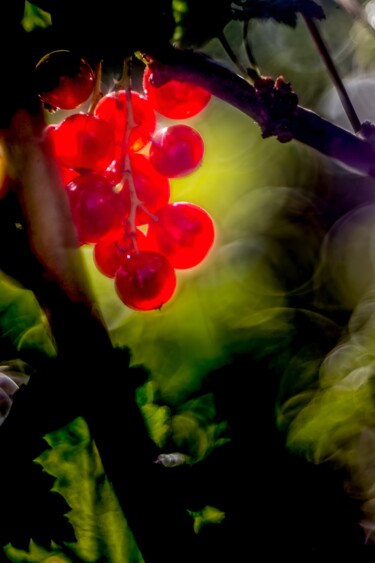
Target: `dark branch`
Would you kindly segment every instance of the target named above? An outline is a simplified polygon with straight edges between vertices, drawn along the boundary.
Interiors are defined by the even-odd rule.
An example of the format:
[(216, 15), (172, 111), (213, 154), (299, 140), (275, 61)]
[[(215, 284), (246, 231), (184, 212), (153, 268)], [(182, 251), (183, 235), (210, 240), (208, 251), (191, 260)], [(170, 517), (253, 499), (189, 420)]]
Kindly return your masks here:
[[(154, 62), (153, 67), (153, 78), (156, 84), (161, 84), (171, 79), (188, 80), (208, 90), (215, 96), (238, 109), (257, 123), (260, 127), (264, 136), (270, 136), (269, 124), (274, 119), (274, 115), (270, 112), (269, 99), (261, 95), (259, 91), (246, 80), (232, 71), (222, 64), (201, 53), (185, 50), (172, 49), (148, 54)], [(323, 118), (316, 113), (297, 104), (292, 116), (289, 114), (289, 137), (310, 147), (326, 156), (339, 161), (359, 172), (375, 178), (375, 169), (373, 164), (375, 160), (374, 147), (370, 142), (338, 126)], [(276, 126), (273, 134), (279, 137), (279, 131)], [(282, 142), (286, 138), (280, 138)]]

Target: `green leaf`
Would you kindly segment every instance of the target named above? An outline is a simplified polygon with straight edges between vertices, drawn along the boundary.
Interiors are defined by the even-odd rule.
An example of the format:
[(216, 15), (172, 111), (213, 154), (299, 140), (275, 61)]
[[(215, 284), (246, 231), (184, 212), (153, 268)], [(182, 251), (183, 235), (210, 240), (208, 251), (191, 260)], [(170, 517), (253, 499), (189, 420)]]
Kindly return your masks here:
[(193, 523), (195, 533), (198, 534), (202, 527), (208, 524), (220, 524), (225, 517), (225, 513), (221, 511), (215, 507), (207, 505), (200, 511), (196, 512), (188, 511), (194, 520), (194, 525)]
[(50, 447), (41, 454), (37, 460), (42, 466), (45, 471), (57, 478), (53, 489), (61, 494), (66, 500), (72, 510), (67, 516), (74, 529), (77, 542), (70, 544), (70, 550), (84, 561), (88, 563), (95, 563), (100, 560), (109, 563), (123, 563), (128, 560), (134, 563), (140, 563), (144, 561), (140, 554), (111, 485), (104, 472), (98, 452), (90, 434), (87, 424), (83, 418), (77, 418), (67, 426), (46, 436), (46, 440)]
[(170, 429), (170, 409), (166, 406), (158, 405), (154, 403), (155, 385), (153, 381), (149, 381), (136, 390), (136, 399), (145, 421), (149, 434), (154, 442), (161, 448), (164, 446)]
[(12, 354), (15, 356), (19, 351), (28, 350), (36, 350), (51, 356), (55, 356), (55, 348), (46, 319), (34, 295), (31, 291), (20, 288), (6, 279), (0, 279), (0, 336), (2, 340), (3, 352), (8, 348), (7, 355)]
[(355, 459), (355, 454), (348, 445), (352, 439), (358, 437), (364, 428), (373, 426), (375, 422), (373, 404), (373, 391), (368, 371), (364, 369), (355, 371), (331, 388), (323, 389), (302, 406), (290, 426), (287, 437), (287, 445), (293, 451), (301, 453), (315, 463), (320, 463), (333, 457), (342, 463), (351, 463), (350, 454)]
[(57, 546), (51, 550), (47, 550), (31, 540), (30, 542), (28, 551), (16, 548), (10, 544), (4, 547), (5, 553), (9, 560), (15, 563), (39, 563), (43, 561), (43, 563), (71, 563), (71, 559), (64, 555), (62, 549)]
[(22, 21), (22, 25), (27, 32), (31, 32), (36, 28), (44, 28), (49, 27), (52, 23), (50, 14), (31, 3), (26, 0), (25, 3), (25, 9), (24, 16)]

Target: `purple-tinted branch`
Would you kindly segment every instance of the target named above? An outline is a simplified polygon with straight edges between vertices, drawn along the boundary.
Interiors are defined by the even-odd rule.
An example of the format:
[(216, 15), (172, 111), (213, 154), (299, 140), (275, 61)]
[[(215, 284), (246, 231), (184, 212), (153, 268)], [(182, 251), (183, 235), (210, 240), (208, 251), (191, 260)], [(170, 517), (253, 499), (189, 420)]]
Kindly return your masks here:
[(190, 81), (208, 90), (216, 97), (237, 108), (259, 125), (263, 137), (276, 136), (282, 142), (294, 139), (330, 158), (335, 159), (363, 174), (375, 177), (375, 154), (373, 145), (367, 140), (328, 121), (316, 113), (293, 102), (294, 93), (286, 88), (288, 84), (281, 79), (275, 81), (264, 79), (274, 85), (281, 83), (285, 88), (276, 90), (285, 96), (271, 98), (265, 94), (264, 89), (259, 89), (221, 63), (200, 52), (172, 48), (143, 56), (153, 62), (153, 80), (156, 85), (175, 79)]

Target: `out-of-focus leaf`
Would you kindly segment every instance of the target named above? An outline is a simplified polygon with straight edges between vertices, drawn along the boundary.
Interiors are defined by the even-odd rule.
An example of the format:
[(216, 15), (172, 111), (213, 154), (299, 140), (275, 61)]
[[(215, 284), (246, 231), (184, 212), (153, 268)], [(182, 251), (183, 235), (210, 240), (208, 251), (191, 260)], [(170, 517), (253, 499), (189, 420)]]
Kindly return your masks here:
[(191, 463), (196, 463), (207, 457), (213, 449), (222, 445), (228, 441), (224, 434), (227, 427), (226, 421), (216, 421), (216, 410), (214, 402), (214, 397), (212, 393), (206, 393), (179, 406), (176, 413), (171, 417), (170, 424), (170, 440), (176, 448), (183, 451), (189, 458)]
[[(53, 489), (54, 478), (42, 470), (40, 466), (32, 460), (28, 460), (23, 450), (28, 447), (23, 444), (12, 449), (6, 448), (7, 440), (2, 439), (2, 446), (9, 456), (3, 460), (1, 470), (1, 481), (6, 484), (2, 491), (2, 508), (4, 515), (0, 532), (0, 545), (12, 547), (28, 552), (31, 540), (47, 551), (52, 548), (52, 543), (59, 545), (66, 541), (75, 541), (74, 530), (66, 518), (70, 508), (63, 497)], [(5, 428), (6, 420), (1, 428)], [(29, 561), (25, 558), (21, 561)]]
[(194, 519), (194, 531), (198, 534), (202, 527), (208, 524), (220, 524), (225, 517), (225, 513), (221, 511), (215, 507), (207, 505), (202, 510), (197, 512), (189, 511), (189, 513)]
[(162, 448), (166, 441), (168, 434), (170, 431), (170, 409), (164, 405), (158, 405), (154, 403), (154, 391), (155, 385), (153, 381), (149, 381), (137, 389), (136, 394), (137, 403), (143, 415), (148, 430), (151, 437), (158, 446)]
[(350, 464), (350, 460), (345, 458), (350, 450), (348, 445), (352, 439), (359, 435), (363, 429), (373, 425), (375, 421), (375, 412), (373, 406), (373, 399), (372, 386), (366, 378), (360, 383), (351, 381), (349, 376), (343, 381), (327, 390), (323, 390), (314, 397), (299, 413), (292, 422), (288, 434), (288, 447), (293, 451), (300, 452), (316, 463), (320, 463), (334, 456), (336, 460)]
[(156, 395), (156, 385), (154, 381), (149, 381), (137, 389), (137, 403), (143, 415), (151, 437), (160, 448), (167, 446), (168, 450), (181, 449), (191, 464), (204, 459), (213, 449), (222, 445), (229, 440), (224, 434), (227, 427), (226, 421), (219, 422), (215, 421), (216, 413), (213, 394), (208, 393), (181, 404), (172, 416), (170, 407), (163, 405), (158, 405)]
[(26, 0), (25, 3), (25, 9), (24, 16), (22, 22), (24, 29), (28, 32), (32, 31), (36, 28), (45, 28), (51, 25), (51, 17), (49, 13), (43, 10), (31, 3)]
[(45, 317), (34, 295), (31, 291), (20, 288), (4, 279), (0, 279), (0, 335), (2, 339), (3, 350), (7, 348), (13, 351), (28, 350), (36, 350), (51, 356), (55, 355), (55, 349)]
[(56, 354), (56, 350), (43, 322), (41, 322), (31, 327), (22, 333), (17, 343), (17, 348), (19, 351), (30, 350), (41, 350), (49, 356), (53, 356)]
[(225, 422), (221, 423), (214, 423), (210, 424), (205, 427), (200, 424), (191, 412), (186, 412), (173, 416), (171, 422), (171, 438), (178, 448), (183, 450), (189, 457), (191, 463), (195, 463), (204, 459), (216, 446), (221, 446), (229, 440), (220, 437), (227, 426)]
[(10, 545), (5, 546), (4, 550), (8, 560), (17, 563), (71, 563), (71, 559), (64, 555), (63, 550), (57, 546), (51, 550), (47, 550), (41, 546), (37, 545), (34, 541), (31, 541), (27, 552)]

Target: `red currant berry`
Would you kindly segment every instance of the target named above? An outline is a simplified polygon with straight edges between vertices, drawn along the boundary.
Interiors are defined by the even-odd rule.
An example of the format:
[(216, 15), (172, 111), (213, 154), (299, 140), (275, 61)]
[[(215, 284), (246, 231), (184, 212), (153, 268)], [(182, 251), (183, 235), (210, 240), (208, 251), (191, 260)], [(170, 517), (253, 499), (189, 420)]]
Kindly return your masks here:
[[(117, 151), (116, 155), (116, 159), (123, 160), (126, 148), (124, 144), (127, 123), (128, 119), (127, 104), (127, 97), (124, 89), (117, 92), (111, 92), (100, 99), (94, 110), (95, 115), (106, 121), (114, 132)], [(156, 115), (148, 100), (137, 92), (131, 92), (132, 118), (133, 123), (129, 138), (129, 148), (133, 151), (138, 151), (144, 147), (150, 140), (156, 128)]]
[[(62, 183), (64, 186), (68, 183), (74, 178), (79, 175), (78, 171), (73, 169), (67, 168), (61, 165), (59, 161), (55, 155), (55, 159), (60, 173)], [(55, 154), (54, 142), (53, 137), (56, 129), (58, 125), (56, 124), (50, 124), (45, 127), (44, 132), (44, 141), (48, 144), (51, 151)]]
[[(169, 202), (171, 191), (169, 179), (159, 173), (153, 166), (147, 156), (140, 154), (132, 154), (130, 159), (131, 163), (131, 173), (137, 198), (140, 203), (137, 207), (135, 221), (136, 225), (148, 224), (150, 220), (150, 213), (152, 214)], [(129, 188), (129, 180), (125, 180), (121, 193), (128, 209), (130, 210), (132, 195)], [(108, 170), (106, 174), (117, 183), (121, 182), (124, 173), (117, 172), (116, 165)]]
[(103, 239), (96, 243), (93, 250), (93, 260), (98, 270), (104, 275), (113, 279), (117, 271), (129, 253), (148, 249), (147, 238), (143, 232), (137, 229), (135, 235), (125, 234), (121, 231)]
[(35, 70), (35, 74), (37, 90), (40, 98), (43, 103), (54, 109), (70, 110), (78, 107), (88, 100), (94, 89), (95, 78), (91, 66), (83, 59), (73, 52), (66, 50), (58, 50), (47, 54), (37, 64)]
[(179, 269), (187, 269), (200, 264), (207, 255), (214, 242), (215, 236), (214, 222), (208, 212), (199, 206), (186, 202), (170, 203), (157, 212), (157, 220), (150, 222), (147, 235), (150, 245), (167, 257), (174, 268)]
[(119, 297), (125, 305), (133, 309), (144, 311), (159, 309), (168, 301), (172, 298), (176, 288), (176, 276), (175, 271), (166, 257), (156, 252), (150, 251), (140, 251), (127, 255), (125, 260), (115, 274), (115, 288)]
[(62, 167), (69, 168), (82, 172), (93, 171), (103, 171), (110, 165), (114, 158), (115, 152), (114, 136), (112, 131), (106, 122), (91, 114), (77, 113), (68, 116), (53, 129), (50, 132), (56, 158), (59, 163)]
[(60, 167), (60, 175), (62, 180), (62, 184), (65, 185), (67, 184), (79, 175), (79, 173), (75, 170), (62, 167)]
[(78, 238), (81, 244), (95, 244), (102, 238), (109, 235), (111, 231), (118, 230), (127, 217), (125, 204), (122, 197), (115, 191), (115, 185), (111, 180), (100, 174), (95, 172), (79, 175), (66, 185), (73, 220), (77, 233)]
[(181, 124), (176, 124), (159, 130), (154, 136), (150, 145), (149, 156), (151, 162), (159, 173), (170, 178), (176, 178), (186, 176), (198, 169), (202, 162), (204, 153), (204, 143), (202, 137), (195, 129), (187, 125)]
[(157, 87), (152, 83), (152, 71), (150, 67), (146, 65), (143, 75), (143, 89), (146, 96), (150, 103), (156, 111), (162, 115), (171, 119), (183, 119), (193, 117), (202, 111), (207, 105), (211, 98), (210, 92), (190, 82), (171, 80)]

